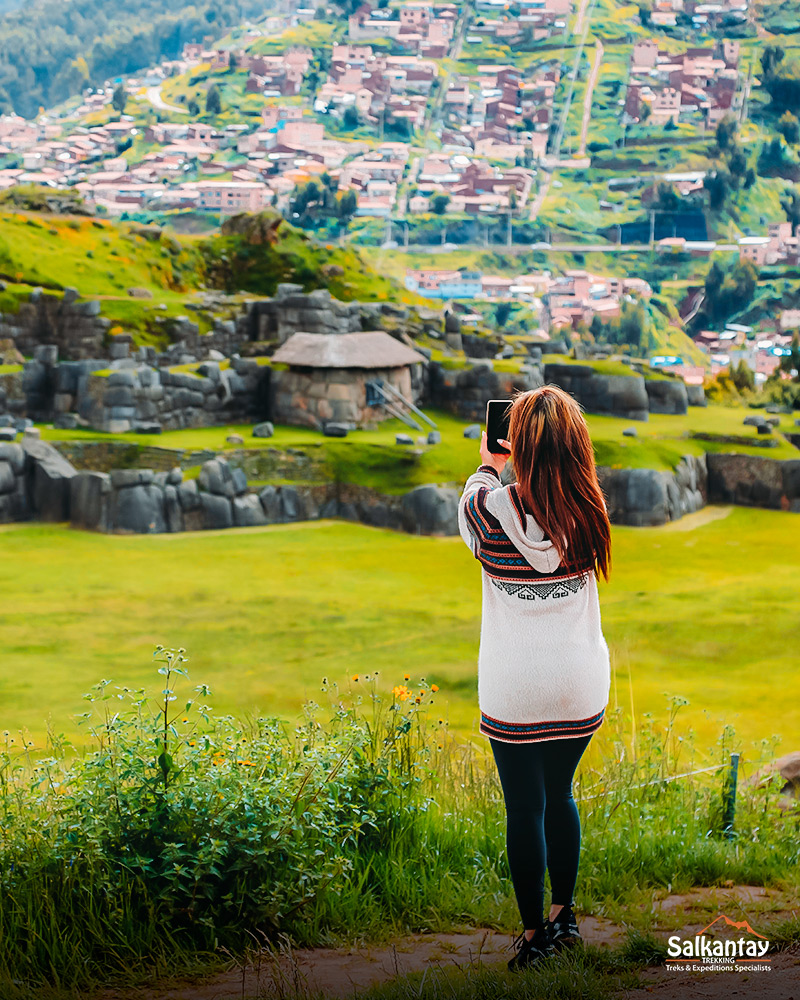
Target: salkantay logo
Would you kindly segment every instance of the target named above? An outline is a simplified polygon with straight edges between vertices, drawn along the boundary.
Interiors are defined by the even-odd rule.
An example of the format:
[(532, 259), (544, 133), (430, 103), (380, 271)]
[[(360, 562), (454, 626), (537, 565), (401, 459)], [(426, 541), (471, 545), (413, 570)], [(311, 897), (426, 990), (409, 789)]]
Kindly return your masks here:
[[(738, 970), (757, 971), (771, 971), (770, 959), (766, 957), (770, 944), (768, 939), (754, 930), (747, 921), (734, 921), (722, 914), (690, 939), (675, 935), (668, 937), (667, 969), (674, 971), (734, 971)], [(746, 932), (747, 936), (715, 938), (712, 931), (727, 928)], [(721, 927), (714, 927), (721, 922)]]

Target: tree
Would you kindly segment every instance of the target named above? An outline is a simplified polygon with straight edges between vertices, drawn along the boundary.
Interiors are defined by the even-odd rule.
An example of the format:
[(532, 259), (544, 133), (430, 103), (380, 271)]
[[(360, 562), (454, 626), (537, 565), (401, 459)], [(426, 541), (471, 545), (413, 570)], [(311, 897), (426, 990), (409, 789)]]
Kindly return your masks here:
[(795, 111), (800, 110), (800, 60), (796, 59), (789, 60), (781, 60), (771, 74), (763, 77), (763, 86), (770, 96), (772, 108), (777, 111)]
[(216, 116), (222, 113), (222, 105), (220, 91), (215, 83), (209, 89), (206, 96), (205, 109), (207, 114)]
[(667, 182), (660, 182), (657, 187), (656, 192), (656, 197), (652, 205), (657, 211), (665, 213), (674, 213), (681, 210), (681, 197), (676, 190), (673, 185)]
[(783, 49), (779, 46), (767, 45), (764, 50), (760, 59), (762, 68), (762, 76), (764, 80), (770, 79), (774, 76), (776, 68), (783, 59), (785, 54)]
[(440, 193), (431, 198), (430, 205), (433, 212), (438, 215), (444, 215), (450, 200), (449, 194)]
[(712, 210), (719, 210), (723, 206), (731, 187), (731, 180), (730, 175), (726, 169), (716, 169), (707, 173), (704, 179), (703, 184), (704, 189), (708, 191), (709, 195), (709, 205)]
[(200, 113), (200, 107), (196, 100), (192, 99), (188, 102), (187, 109), (191, 116), (196, 118)]
[(347, 190), (338, 201), (339, 216), (343, 223), (347, 224), (357, 210), (357, 196), (353, 190)]
[(739, 185), (743, 181), (747, 171), (747, 158), (745, 154), (739, 146), (733, 146), (727, 159), (727, 165), (733, 186), (738, 189)]
[(777, 130), (783, 137), (787, 143), (792, 145), (800, 141), (800, 120), (788, 110), (779, 119), (777, 126)]
[(785, 195), (781, 200), (781, 206), (784, 210), (788, 221), (791, 222), (793, 235), (800, 223), (800, 190), (795, 189)]
[(750, 260), (740, 258), (726, 273), (717, 261), (712, 262), (704, 283), (705, 297), (703, 307), (703, 313), (710, 323), (719, 323), (745, 308), (752, 300), (758, 283), (758, 270)]
[(351, 105), (345, 109), (343, 116), (343, 123), (345, 128), (349, 131), (355, 130), (360, 125), (360, 119), (356, 108)]
[(112, 105), (117, 112), (121, 115), (124, 113), (127, 102), (128, 96), (124, 86), (120, 83), (115, 89), (112, 96)]
[(796, 161), (780, 136), (775, 136), (770, 142), (763, 144), (758, 157), (756, 168), (759, 176), (766, 177), (792, 176), (798, 166)]
[(738, 124), (735, 118), (730, 115), (725, 115), (718, 124), (716, 130), (716, 142), (719, 150), (723, 151), (729, 148), (738, 128)]
[(495, 309), (495, 321), (500, 328), (504, 327), (510, 318), (511, 310), (511, 303), (507, 302), (499, 302)]
[(742, 358), (741, 358), (737, 366), (730, 365), (730, 375), (733, 383), (739, 392), (746, 390), (754, 391), (755, 385), (754, 373)]

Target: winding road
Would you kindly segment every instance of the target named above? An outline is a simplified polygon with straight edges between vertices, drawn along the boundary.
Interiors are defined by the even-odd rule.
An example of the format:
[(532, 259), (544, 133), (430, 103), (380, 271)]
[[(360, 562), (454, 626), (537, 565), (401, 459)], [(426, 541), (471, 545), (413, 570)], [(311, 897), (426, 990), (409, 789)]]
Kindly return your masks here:
[(148, 101), (155, 107), (162, 110), (183, 115), (189, 114), (188, 110), (174, 105), (167, 104), (161, 97), (161, 85), (147, 88), (146, 95)]
[(604, 48), (601, 40), (597, 39), (593, 64), (587, 86), (584, 102), (584, 107), (578, 151), (576, 156), (581, 157), (585, 155), (588, 130), (590, 124), (594, 89), (596, 84), (604, 52)]

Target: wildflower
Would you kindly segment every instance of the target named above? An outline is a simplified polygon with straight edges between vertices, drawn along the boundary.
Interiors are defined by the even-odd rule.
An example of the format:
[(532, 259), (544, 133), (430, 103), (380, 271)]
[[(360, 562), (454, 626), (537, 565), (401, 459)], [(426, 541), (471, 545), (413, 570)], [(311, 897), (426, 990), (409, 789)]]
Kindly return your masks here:
[(183, 718), (182, 721), (183, 723), (187, 723), (189, 721), (188, 718)]
[(425, 693), (425, 689), (421, 689), (419, 693), (420, 698), (421, 697), (424, 697)]
[(406, 680), (406, 681), (410, 679), (410, 675), (408, 674), (404, 674), (404, 680)]
[(418, 704), (422, 703), (421, 702), (421, 698), (420, 697), (416, 697), (415, 699), (415, 703)]
[(439, 724), (442, 724), (444, 720), (441, 718), (438, 720)]
[(357, 682), (359, 678), (359, 675), (357, 674), (352, 676), (352, 680)]
[(431, 691), (435, 693), (436, 691), (437, 693), (439, 689), (438, 685), (434, 684), (431, 687)]
[(405, 701), (410, 697), (411, 693), (409, 689), (404, 685), (399, 686), (395, 686), (392, 690), (393, 695), (401, 701)]

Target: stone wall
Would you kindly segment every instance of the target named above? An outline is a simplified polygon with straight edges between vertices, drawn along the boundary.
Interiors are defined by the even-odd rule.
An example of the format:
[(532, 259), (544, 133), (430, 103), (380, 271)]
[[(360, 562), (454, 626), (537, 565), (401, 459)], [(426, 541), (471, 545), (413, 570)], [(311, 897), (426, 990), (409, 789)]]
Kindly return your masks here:
[(406, 398), (415, 401), (410, 368), (406, 367), (385, 369), (331, 369), (297, 368), (274, 372), (272, 378), (272, 415), (276, 422), (322, 429), (327, 422), (341, 423), (352, 429), (372, 426), (392, 415), (382, 406), (366, 406), (366, 382), (381, 379), (393, 386)]
[(222, 369), (217, 362), (205, 362), (199, 366), (197, 375), (153, 368), (147, 365), (115, 371), (108, 375), (89, 375), (84, 392), (73, 397), (69, 405), (76, 408), (79, 416), (94, 428), (114, 433), (136, 430), (144, 432), (216, 425), (269, 417), (269, 367), (260, 365), (253, 359), (233, 358), (230, 368)]
[(26, 520), (31, 513), (26, 484), (26, 455), (21, 446), (15, 443), (0, 443), (0, 523), (5, 523)]
[(534, 362), (524, 367), (519, 374), (496, 372), (490, 362), (478, 363), (467, 369), (450, 370), (435, 361), (427, 365), (425, 395), (426, 404), (449, 410), (463, 419), (482, 422), (485, 418), (487, 401), (491, 399), (510, 399), (515, 391), (537, 388), (544, 382), (540, 365)]
[(708, 493), (710, 502), (762, 507), (800, 512), (800, 459), (777, 461), (772, 459), (732, 453), (708, 453), (706, 457), (708, 472)]
[(45, 521), (65, 521), (69, 519), (69, 483), (77, 471), (55, 448), (39, 439), (38, 432), (25, 432), (20, 443), (0, 443), (0, 523), (26, 520), (30, 518)]
[(78, 291), (69, 287), (62, 293), (46, 292), (38, 288), (32, 291), (29, 301), (21, 304), (17, 314), (0, 314), (0, 339), (11, 338), (21, 353), (27, 356), (33, 355), (36, 347), (42, 344), (56, 344), (61, 357), (72, 360), (101, 357), (105, 352), (106, 335), (112, 321), (101, 316), (101, 302), (94, 300), (79, 301)]
[(457, 530), (456, 509), (459, 491), (435, 486), (420, 486), (402, 496), (385, 496), (367, 488), (331, 482), (322, 484), (266, 486), (256, 493), (249, 490), (244, 472), (221, 458), (204, 462), (197, 480), (184, 480), (181, 469), (157, 472), (146, 469), (120, 469), (105, 473), (89, 471), (75, 473), (69, 480), (70, 521), (74, 527), (111, 533), (155, 533), (218, 529), (334, 517), (421, 534), (451, 534)]
[(553, 363), (544, 365), (544, 382), (557, 385), (574, 396), (587, 412), (612, 414), (634, 420), (648, 421), (651, 399), (644, 378), (640, 375), (609, 375), (597, 373), (590, 365)]
[(639, 526), (660, 525), (702, 508), (708, 500), (708, 481), (705, 456), (682, 456), (674, 472), (635, 468), (616, 469), (598, 466), (598, 477), (607, 501), (609, 517), (612, 523)]
[(645, 388), (648, 399), (648, 408), (650, 413), (674, 414), (686, 414), (689, 405), (686, 385), (682, 379), (671, 379), (645, 378)]
[(362, 331), (361, 306), (358, 302), (343, 302), (333, 298), (327, 288), (304, 293), (301, 285), (287, 283), (278, 284), (277, 295), (273, 298), (246, 302), (244, 314), (237, 323), (237, 328), (246, 340), (271, 341), (281, 345), (295, 332), (334, 334)]
[[(423, 485), (403, 495), (385, 495), (366, 487), (332, 481), (319, 481), (320, 465), (299, 451), (284, 453), (272, 448), (270, 470), (298, 472), (309, 481), (285, 485), (267, 485), (257, 493), (249, 490), (246, 469), (261, 475), (264, 458), (246, 449), (205, 461), (197, 478), (186, 480), (179, 465), (169, 469), (112, 468), (110, 472), (79, 471), (51, 445), (26, 432), (21, 443), (0, 444), (0, 522), (24, 520), (70, 521), (74, 527), (107, 532), (157, 533), (256, 525), (333, 517), (419, 534), (456, 535), (459, 487)], [(659, 470), (597, 468), (612, 524), (659, 525), (702, 508), (706, 502), (746, 504), (800, 512), (800, 460), (776, 461), (733, 454), (682, 457), (674, 473)], [(513, 468), (503, 481), (513, 481)]]

